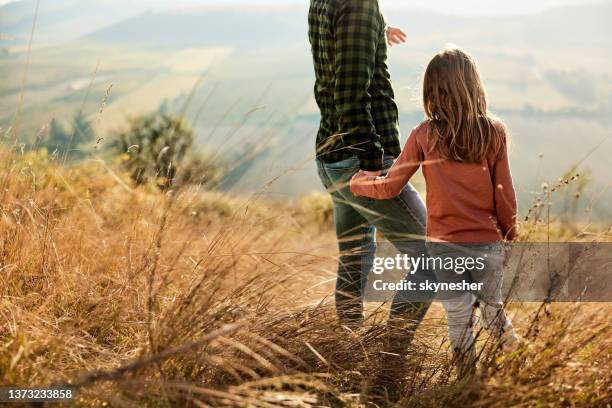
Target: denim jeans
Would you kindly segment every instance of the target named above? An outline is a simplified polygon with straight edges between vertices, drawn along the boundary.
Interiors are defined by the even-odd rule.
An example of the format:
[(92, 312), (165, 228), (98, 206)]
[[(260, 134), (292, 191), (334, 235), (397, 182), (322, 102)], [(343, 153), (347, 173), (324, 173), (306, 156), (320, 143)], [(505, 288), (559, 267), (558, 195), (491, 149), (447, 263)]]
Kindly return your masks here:
[[(411, 254), (425, 251), (426, 217), (425, 205), (417, 192), (409, 183), (399, 196), (388, 200), (377, 200), (353, 195), (350, 190), (349, 181), (360, 168), (357, 157), (333, 163), (317, 162), (318, 172), (324, 186), (332, 196), (335, 227), (339, 245), (339, 260), (335, 296), (337, 313), (340, 321), (349, 326), (361, 325), (363, 318), (363, 293), (369, 271), (371, 271), (376, 251), (376, 229), (401, 252)], [(403, 301), (397, 293), (391, 306), (390, 320), (397, 322), (404, 322), (416, 328), (424, 317), (431, 303), (431, 299), (426, 299), (422, 302)], [(418, 273), (430, 280), (436, 280), (431, 271), (419, 271)], [(393, 163), (393, 157), (385, 157), (385, 166), (387, 170)]]

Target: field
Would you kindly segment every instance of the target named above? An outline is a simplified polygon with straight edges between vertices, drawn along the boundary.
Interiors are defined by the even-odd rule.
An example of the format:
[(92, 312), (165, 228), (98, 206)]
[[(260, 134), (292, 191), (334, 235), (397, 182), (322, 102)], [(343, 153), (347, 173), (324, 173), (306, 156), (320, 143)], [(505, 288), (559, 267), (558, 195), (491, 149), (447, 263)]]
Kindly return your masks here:
[[(365, 326), (356, 330), (338, 324), (333, 304), (338, 252), (331, 203), (315, 174), (314, 137), (320, 117), (312, 96), (313, 74), (305, 30), (305, 7), (208, 7), (147, 13), (136, 3), (91, 0), (43, 2), (30, 56), (28, 46), (34, 0), (0, 6), (0, 237), (0, 387), (72, 387), (78, 397), (69, 405), (87, 407), (475, 407), (612, 407), (612, 303), (512, 303), (507, 306), (517, 330), (527, 342), (506, 354), (483, 333), (478, 336), (480, 363), (476, 377), (458, 380), (453, 367), (442, 306), (434, 302), (409, 349), (396, 350), (410, 332), (386, 324), (388, 303), (368, 303)], [(532, 15), (485, 18), (459, 17), (407, 9), (389, 10), (393, 22), (409, 31), (409, 44), (391, 51), (389, 61), (400, 111), (403, 138), (424, 118), (420, 101), (421, 75), (430, 56), (450, 41), (465, 47), (478, 58), (493, 109), (512, 131), (512, 166), (519, 199), (523, 242), (612, 242), (610, 177), (612, 90), (608, 3), (560, 8)], [(107, 150), (132, 117), (154, 112), (180, 117), (194, 132), (194, 149), (212, 169), (219, 162), (225, 177), (215, 187), (189, 185), (161, 191), (155, 180), (137, 186), (121, 164), (128, 152)], [(50, 134), (53, 120), (69, 125), (80, 109), (96, 131), (78, 158), (68, 160), (39, 147)], [(414, 185), (423, 194), (423, 180), (417, 175)]]
[[(164, 194), (151, 187), (134, 188), (122, 173), (97, 160), (70, 168), (59, 166), (40, 154), (19, 155), (3, 150), (1, 164), (2, 195), (0, 225), (1, 305), (0, 384), (22, 386), (72, 385), (77, 393), (76, 406), (372, 406), (441, 406), (606, 407), (612, 402), (610, 304), (513, 304), (509, 307), (518, 331), (529, 339), (528, 345), (510, 354), (496, 353), (482, 337), (483, 366), (478, 378), (467, 384), (456, 381), (450, 367), (443, 312), (437, 303), (430, 311), (405, 359), (385, 351), (388, 332), (384, 323), (386, 304), (370, 304), (365, 329), (356, 332), (338, 325), (332, 306), (336, 250), (328, 198), (318, 194), (293, 202), (275, 202), (251, 196), (234, 196), (212, 191), (183, 190)], [(551, 228), (557, 240), (610, 240), (609, 231), (556, 224)], [(545, 226), (525, 225), (534, 239), (545, 239)]]
[[(312, 98), (312, 74), (307, 47), (288, 47), (280, 54), (273, 49), (188, 48), (162, 49), (77, 42), (69, 45), (33, 51), (20, 123), (22, 139), (26, 144), (40, 136), (53, 117), (67, 123), (80, 107), (94, 123), (99, 136), (108, 144), (124, 126), (128, 118), (154, 111), (161, 107), (175, 114), (185, 113), (186, 119), (194, 129), (201, 149), (216, 152), (230, 164), (253, 144), (266, 151), (234, 187), (235, 191), (254, 192), (267, 183), (270, 175), (283, 175), (268, 191), (273, 196), (298, 197), (320, 189), (314, 167), (313, 139), (318, 123), (317, 109)], [(565, 59), (536, 48), (528, 53), (504, 48), (492, 51), (490, 45), (465, 44), (478, 57), (489, 93), (493, 111), (506, 122), (513, 135), (512, 166), (519, 190), (520, 208), (528, 208), (533, 198), (534, 188), (559, 176), (579, 164), (579, 172), (593, 174), (586, 190), (599, 193), (601, 197), (587, 215), (585, 206), (578, 208), (577, 218), (594, 217), (601, 221), (611, 217), (606, 203), (612, 194), (607, 176), (610, 151), (610, 89), (607, 74), (596, 71), (608, 67), (610, 62), (592, 57), (596, 52), (572, 51)], [(402, 138), (424, 117), (420, 103), (420, 79), (426, 62), (438, 46), (429, 38), (416, 40), (408, 47), (391, 51), (391, 65), (401, 117)], [(22, 53), (0, 58), (0, 70), (10, 81), (0, 85), (0, 125), (4, 130), (10, 126), (19, 97)], [(100, 115), (102, 100), (107, 104)], [(576, 59), (585, 65), (576, 68)]]

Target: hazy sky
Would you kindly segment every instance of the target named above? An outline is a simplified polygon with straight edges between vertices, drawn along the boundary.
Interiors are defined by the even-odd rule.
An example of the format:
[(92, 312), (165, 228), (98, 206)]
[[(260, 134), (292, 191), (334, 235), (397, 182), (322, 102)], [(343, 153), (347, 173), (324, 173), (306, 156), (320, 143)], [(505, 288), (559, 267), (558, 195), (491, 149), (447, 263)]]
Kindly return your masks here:
[[(559, 6), (571, 4), (578, 4), (602, 2), (611, 2), (612, 0), (514, 0), (432, 0), (425, 1), (418, 0), (380, 0), (382, 7), (403, 7), (425, 9), (455, 14), (473, 15), (478, 14), (513, 14), (532, 13)], [(166, 8), (177, 4), (202, 5), (225, 5), (238, 3), (251, 4), (286, 4), (307, 3), (309, 0), (177, 0), (126, 0), (146, 6), (161, 7)], [(0, 0), (0, 4), (5, 4), (12, 0)], [(42, 2), (55, 0), (41, 0)]]

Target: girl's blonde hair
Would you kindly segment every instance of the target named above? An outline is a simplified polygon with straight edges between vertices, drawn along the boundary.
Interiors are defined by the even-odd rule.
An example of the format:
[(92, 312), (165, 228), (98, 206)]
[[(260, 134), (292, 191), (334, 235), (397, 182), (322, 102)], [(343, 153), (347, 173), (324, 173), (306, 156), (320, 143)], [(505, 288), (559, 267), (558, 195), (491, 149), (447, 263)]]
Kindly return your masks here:
[(460, 162), (471, 163), (480, 163), (488, 157), (492, 149), (497, 155), (505, 141), (505, 132), (498, 132), (495, 123), (500, 123), (488, 112), (486, 93), (476, 62), (468, 53), (456, 47), (447, 47), (433, 57), (428, 66), (424, 77), (423, 94), (425, 113), (437, 132), (434, 148), (442, 157)]

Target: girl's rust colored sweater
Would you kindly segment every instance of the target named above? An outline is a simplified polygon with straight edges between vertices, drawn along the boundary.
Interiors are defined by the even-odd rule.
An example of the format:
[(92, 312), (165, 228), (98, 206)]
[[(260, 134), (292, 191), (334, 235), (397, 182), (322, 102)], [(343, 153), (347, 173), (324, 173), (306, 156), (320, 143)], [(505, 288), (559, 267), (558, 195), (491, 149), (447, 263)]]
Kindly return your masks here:
[[(443, 158), (433, 149), (434, 141), (434, 129), (427, 120), (413, 130), (401, 154), (384, 177), (371, 175), (362, 171), (356, 174), (351, 181), (351, 189), (354, 194), (379, 199), (387, 199), (397, 196), (421, 165), (426, 184), (427, 195), (426, 200), (428, 213), (427, 232), (428, 240), (461, 243), (494, 243), (505, 239), (510, 241), (516, 238), (516, 222), (517, 210), (516, 197), (508, 158), (507, 143), (503, 143), (503, 151), (497, 152), (491, 151), (488, 158), (481, 163), (463, 163)], [(496, 124), (496, 131), (505, 132), (504, 125)]]

